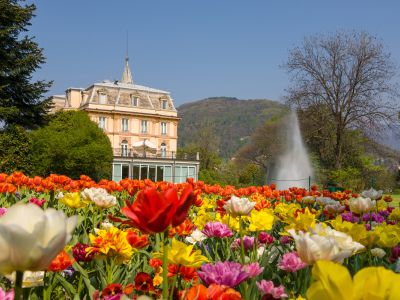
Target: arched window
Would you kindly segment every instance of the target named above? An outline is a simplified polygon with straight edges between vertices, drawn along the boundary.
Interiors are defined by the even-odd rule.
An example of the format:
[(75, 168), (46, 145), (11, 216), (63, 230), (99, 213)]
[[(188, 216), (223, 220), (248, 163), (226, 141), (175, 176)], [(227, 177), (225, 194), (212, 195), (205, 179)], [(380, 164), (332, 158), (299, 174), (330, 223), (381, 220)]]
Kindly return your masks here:
[(161, 156), (162, 158), (166, 158), (167, 154), (167, 148), (165, 143), (162, 143), (161, 146), (160, 151), (161, 149)]
[(121, 143), (121, 156), (126, 157), (124, 156), (128, 156), (128, 142), (125, 140), (124, 139)]

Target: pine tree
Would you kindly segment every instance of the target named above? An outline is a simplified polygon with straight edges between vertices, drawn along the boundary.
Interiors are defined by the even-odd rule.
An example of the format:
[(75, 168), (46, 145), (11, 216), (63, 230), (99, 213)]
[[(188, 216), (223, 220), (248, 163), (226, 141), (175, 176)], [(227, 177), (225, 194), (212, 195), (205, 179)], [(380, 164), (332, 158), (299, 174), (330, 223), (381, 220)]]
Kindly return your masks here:
[(15, 125), (20, 125), (28, 129), (34, 128), (44, 123), (46, 114), (51, 104), (50, 99), (44, 99), (43, 94), (47, 92), (52, 82), (40, 81), (32, 82), (32, 73), (44, 63), (45, 59), (43, 53), (43, 49), (38, 46), (33, 37), (26, 36), (27, 27), (31, 25), (30, 21), (33, 16), (36, 8), (34, 4), (26, 5), (22, 5), (19, 0), (0, 0), (0, 125), (4, 126)]

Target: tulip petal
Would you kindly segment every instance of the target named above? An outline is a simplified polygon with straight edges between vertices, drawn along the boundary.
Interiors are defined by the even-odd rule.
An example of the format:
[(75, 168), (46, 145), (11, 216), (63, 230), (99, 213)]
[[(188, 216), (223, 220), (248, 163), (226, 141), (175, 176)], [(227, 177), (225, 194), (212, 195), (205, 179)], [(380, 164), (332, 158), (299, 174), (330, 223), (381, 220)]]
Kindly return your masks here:
[(352, 299), (353, 291), (353, 284), (351, 276), (348, 270), (344, 267), (338, 264), (328, 261), (317, 261), (312, 270), (312, 275), (316, 281), (311, 284), (307, 291), (307, 299), (312, 300), (318, 300), (322, 299), (326, 300), (347, 299)]

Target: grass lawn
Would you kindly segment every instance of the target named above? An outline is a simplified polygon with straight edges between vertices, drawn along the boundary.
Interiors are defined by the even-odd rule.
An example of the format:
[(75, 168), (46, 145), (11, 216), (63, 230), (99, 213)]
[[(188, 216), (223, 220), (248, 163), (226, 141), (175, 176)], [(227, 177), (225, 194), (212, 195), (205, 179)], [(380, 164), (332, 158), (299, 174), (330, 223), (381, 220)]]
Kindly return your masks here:
[(400, 194), (394, 194), (392, 195), (391, 195), (393, 199), (393, 202), (391, 203), (395, 203), (399, 204), (400, 202)]

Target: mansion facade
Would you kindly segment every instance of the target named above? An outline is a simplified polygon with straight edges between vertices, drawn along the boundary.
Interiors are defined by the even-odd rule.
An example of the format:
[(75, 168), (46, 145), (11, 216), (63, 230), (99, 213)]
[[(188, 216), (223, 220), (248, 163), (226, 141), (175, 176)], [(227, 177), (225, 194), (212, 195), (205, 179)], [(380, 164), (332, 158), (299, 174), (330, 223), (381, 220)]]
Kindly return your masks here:
[(199, 155), (191, 156), (177, 152), (178, 126), (179, 118), (172, 99), (169, 92), (134, 84), (127, 57), (121, 81), (105, 81), (93, 84), (86, 88), (67, 88), (65, 95), (57, 95), (52, 97), (53, 105), (53, 112), (60, 110), (79, 110), (86, 111), (92, 121), (96, 122), (109, 138), (113, 149), (113, 166), (112, 179), (117, 182), (123, 178), (140, 179), (150, 179), (154, 181), (184, 182), (188, 178), (198, 179), (199, 163)]

